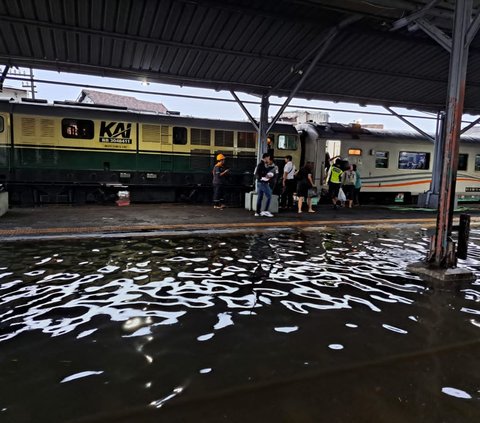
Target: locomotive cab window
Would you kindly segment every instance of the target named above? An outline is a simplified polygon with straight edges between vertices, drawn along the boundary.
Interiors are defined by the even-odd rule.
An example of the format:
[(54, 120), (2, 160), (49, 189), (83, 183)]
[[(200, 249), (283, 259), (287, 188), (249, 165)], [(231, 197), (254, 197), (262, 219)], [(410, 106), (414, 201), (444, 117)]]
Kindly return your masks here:
[(93, 121), (88, 120), (66, 119), (62, 119), (62, 135), (64, 138), (79, 139), (93, 139), (94, 135), (94, 125)]
[(294, 135), (285, 135), (283, 134), (278, 136), (278, 149), (287, 150), (296, 150), (297, 148), (297, 137)]
[(425, 169), (429, 169), (430, 153), (422, 152), (409, 152), (403, 151), (399, 153), (398, 169), (415, 169), (420, 170)]
[(465, 171), (467, 170), (468, 158), (468, 154), (459, 154), (458, 159), (458, 166), (457, 170)]
[(1, 115), (0, 118), (0, 133), (4, 131), (4, 119)]
[(389, 164), (389, 152), (380, 151), (376, 151), (375, 154), (375, 168), (384, 168), (384, 169), (388, 168)]
[(186, 145), (187, 143), (187, 129), (184, 127), (173, 127), (173, 144), (176, 145)]

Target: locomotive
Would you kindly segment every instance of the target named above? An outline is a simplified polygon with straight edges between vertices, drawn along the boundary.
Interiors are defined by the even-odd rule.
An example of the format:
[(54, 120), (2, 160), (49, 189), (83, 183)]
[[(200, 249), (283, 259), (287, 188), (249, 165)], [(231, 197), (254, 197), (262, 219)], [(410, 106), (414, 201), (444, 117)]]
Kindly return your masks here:
[[(121, 189), (129, 190), (131, 202), (168, 202), (185, 201), (206, 202), (211, 200), (212, 169), (215, 163), (215, 156), (220, 153), (226, 156), (226, 164), (230, 169), (228, 196), (227, 201), (234, 204), (242, 204), (245, 193), (253, 189), (257, 149), (257, 135), (250, 122), (205, 119), (176, 115), (165, 115), (130, 111), (125, 108), (70, 102), (48, 103), (44, 100), (24, 100), (20, 101), (0, 101), (0, 185), (7, 187), (11, 205), (35, 205), (49, 203), (79, 204), (109, 201)], [(292, 155), (297, 162), (300, 158), (300, 147), (298, 134), (294, 126), (287, 124), (275, 124), (269, 136), (281, 167), (282, 157)]]

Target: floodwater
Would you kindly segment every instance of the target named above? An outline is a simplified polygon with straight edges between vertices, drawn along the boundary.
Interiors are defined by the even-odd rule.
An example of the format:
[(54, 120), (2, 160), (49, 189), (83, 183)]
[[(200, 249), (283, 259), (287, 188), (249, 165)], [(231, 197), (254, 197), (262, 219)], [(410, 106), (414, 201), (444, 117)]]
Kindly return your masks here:
[[(333, 230), (314, 228), (302, 230), (215, 236), (83, 240), (27, 243), (4, 243), (0, 247), (0, 422), (394, 422), (480, 422), (480, 283), (450, 291), (434, 290), (406, 271), (406, 264), (425, 258), (428, 243), (425, 231), (412, 225), (387, 229), (349, 228)], [(469, 259), (461, 264), (480, 273), (480, 231), (472, 231)]]

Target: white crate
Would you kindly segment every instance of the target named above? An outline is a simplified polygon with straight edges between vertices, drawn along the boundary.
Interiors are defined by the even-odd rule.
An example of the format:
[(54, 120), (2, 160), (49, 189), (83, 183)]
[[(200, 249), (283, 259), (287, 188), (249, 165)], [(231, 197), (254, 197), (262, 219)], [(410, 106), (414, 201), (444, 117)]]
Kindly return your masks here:
[[(269, 210), (272, 213), (278, 213), (279, 209), (279, 196), (277, 195), (272, 195)], [(257, 199), (258, 198), (257, 193), (253, 193), (252, 197), (251, 198), (251, 206), (250, 210), (254, 210), (256, 209)], [(264, 195), (262, 202), (262, 206), (261, 211), (265, 210), (266, 201), (266, 197)]]

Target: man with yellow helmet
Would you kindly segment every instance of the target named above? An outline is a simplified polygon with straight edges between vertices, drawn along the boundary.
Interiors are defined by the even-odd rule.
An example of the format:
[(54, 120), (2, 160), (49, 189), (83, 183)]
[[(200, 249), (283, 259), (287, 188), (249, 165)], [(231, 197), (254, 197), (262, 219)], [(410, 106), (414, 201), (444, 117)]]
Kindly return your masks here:
[(226, 184), (226, 176), (230, 170), (224, 166), (225, 156), (221, 153), (216, 156), (217, 162), (212, 172), (213, 176), (213, 198), (214, 208), (218, 209), (222, 209), (226, 206), (223, 203), (224, 187)]

